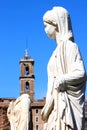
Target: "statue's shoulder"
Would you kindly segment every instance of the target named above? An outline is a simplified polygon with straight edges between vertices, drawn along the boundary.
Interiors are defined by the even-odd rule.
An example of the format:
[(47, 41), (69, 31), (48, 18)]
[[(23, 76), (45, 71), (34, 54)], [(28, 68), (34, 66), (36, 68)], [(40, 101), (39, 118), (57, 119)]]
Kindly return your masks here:
[(70, 48), (74, 49), (79, 47), (78, 46), (76, 43), (69, 40), (68, 40), (66, 44), (66, 45), (68, 49)]

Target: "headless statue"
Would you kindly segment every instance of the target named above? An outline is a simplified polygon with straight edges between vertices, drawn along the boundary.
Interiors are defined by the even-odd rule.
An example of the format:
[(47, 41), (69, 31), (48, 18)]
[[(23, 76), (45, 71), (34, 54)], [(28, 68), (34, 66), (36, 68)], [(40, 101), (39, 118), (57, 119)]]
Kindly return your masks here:
[(29, 111), (30, 107), (30, 98), (28, 94), (22, 94), (21, 96), (16, 99), (16, 101), (14, 101), (10, 102), (7, 112), (8, 120), (9, 118), (11, 130), (28, 130), (29, 128), (30, 114), (30, 109)]

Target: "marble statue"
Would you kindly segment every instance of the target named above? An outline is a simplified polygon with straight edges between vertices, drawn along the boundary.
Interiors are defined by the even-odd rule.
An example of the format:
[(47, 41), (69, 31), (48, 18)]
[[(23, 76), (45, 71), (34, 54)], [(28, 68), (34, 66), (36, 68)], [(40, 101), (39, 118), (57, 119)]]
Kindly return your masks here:
[(8, 118), (10, 123), (11, 130), (29, 130), (29, 126), (30, 114), (30, 98), (28, 94), (22, 94), (21, 96), (16, 99), (16, 101), (11, 101), (8, 108), (7, 113)]
[(62, 7), (53, 7), (52, 10), (49, 10), (44, 14), (43, 19), (46, 34), (51, 38), (55, 40), (57, 45), (55, 50), (54, 50), (52, 55), (48, 63), (47, 69), (48, 75), (48, 88), (46, 97), (46, 101), (45, 105), (42, 110), (41, 114), (42, 118), (45, 123), (44, 126), (44, 130), (84, 130), (84, 103), (85, 95), (86, 77), (86, 73), (82, 58), (77, 44), (74, 41), (74, 37), (71, 24), (70, 16), (66, 9)]

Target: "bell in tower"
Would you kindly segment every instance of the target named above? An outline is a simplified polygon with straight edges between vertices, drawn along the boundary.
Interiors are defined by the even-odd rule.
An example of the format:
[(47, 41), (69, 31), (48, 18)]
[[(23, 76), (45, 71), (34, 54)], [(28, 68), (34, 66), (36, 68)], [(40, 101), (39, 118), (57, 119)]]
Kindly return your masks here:
[(25, 93), (29, 94), (31, 101), (34, 101), (34, 61), (30, 56), (29, 58), (28, 51), (26, 48), (26, 52), (24, 58), (23, 57), (20, 61), (20, 94), (24, 94)]

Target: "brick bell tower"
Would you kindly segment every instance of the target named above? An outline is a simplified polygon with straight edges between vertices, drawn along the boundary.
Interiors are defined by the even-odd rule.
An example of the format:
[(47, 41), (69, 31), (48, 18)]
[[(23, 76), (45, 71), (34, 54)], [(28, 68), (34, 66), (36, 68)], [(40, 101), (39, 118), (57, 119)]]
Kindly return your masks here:
[(20, 81), (20, 94), (24, 94), (25, 93), (29, 94), (30, 98), (33, 103), (34, 99), (34, 61), (30, 56), (29, 58), (28, 51), (26, 48), (26, 52), (24, 58), (23, 57), (20, 61), (20, 79), (19, 77)]

